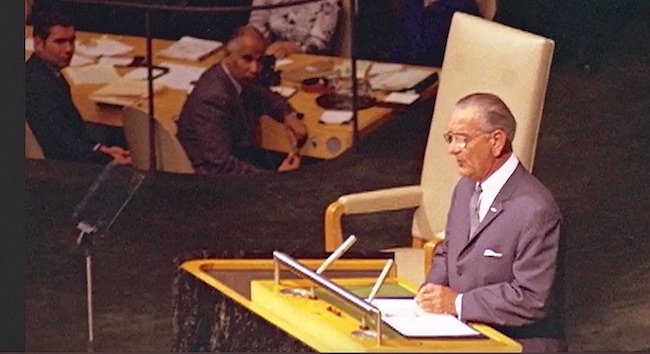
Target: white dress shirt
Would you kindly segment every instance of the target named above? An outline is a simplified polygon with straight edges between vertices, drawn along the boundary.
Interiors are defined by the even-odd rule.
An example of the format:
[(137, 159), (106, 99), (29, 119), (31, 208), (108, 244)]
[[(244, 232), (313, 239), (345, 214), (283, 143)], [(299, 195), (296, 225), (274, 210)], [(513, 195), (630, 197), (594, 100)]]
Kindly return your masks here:
[[(482, 190), (479, 200), (479, 220), (482, 221), (485, 217), (494, 200), (502, 188), (518, 166), (519, 161), (513, 152), (503, 165), (493, 173), (484, 181), (480, 183)], [(461, 319), (462, 307), (462, 294), (458, 294), (455, 300), (455, 308), (459, 319)]]

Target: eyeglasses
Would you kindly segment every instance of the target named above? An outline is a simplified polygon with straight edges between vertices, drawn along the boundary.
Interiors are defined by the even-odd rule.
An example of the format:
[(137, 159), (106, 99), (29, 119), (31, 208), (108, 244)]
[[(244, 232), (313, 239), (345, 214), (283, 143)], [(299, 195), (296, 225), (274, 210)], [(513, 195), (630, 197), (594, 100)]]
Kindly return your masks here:
[(457, 147), (462, 150), (466, 148), (469, 143), (476, 138), (480, 136), (489, 133), (483, 133), (470, 137), (466, 135), (462, 134), (456, 134), (451, 132), (447, 132), (442, 135), (447, 144), (452, 144), (450, 143), (455, 142)]

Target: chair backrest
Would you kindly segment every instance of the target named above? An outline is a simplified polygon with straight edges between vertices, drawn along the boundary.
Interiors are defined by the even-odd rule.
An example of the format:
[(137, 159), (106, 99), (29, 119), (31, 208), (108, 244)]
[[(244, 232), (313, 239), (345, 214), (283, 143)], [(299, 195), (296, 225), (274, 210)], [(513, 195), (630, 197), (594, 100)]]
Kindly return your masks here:
[(37, 141), (27, 121), (25, 121), (25, 154), (26, 158), (31, 159), (44, 159), (44, 154), (42, 149), (40, 145)]
[(339, 12), (337, 26), (335, 33), (332, 39), (332, 46), (334, 55), (345, 57), (349, 57), (351, 54), (351, 50), (350, 46), (352, 33), (350, 18), (349, 18), (351, 9), (350, 2), (355, 0), (341, 0), (341, 8)]
[[(123, 127), (125, 136), (130, 150), (133, 166), (138, 169), (143, 170), (149, 170), (150, 166), (150, 147), (149, 118), (148, 113), (134, 106), (125, 106), (123, 110)], [(155, 120), (154, 130), (157, 170), (166, 172), (188, 174), (193, 174), (194, 170), (185, 152), (177, 138), (160, 124)]]
[(554, 45), (552, 40), (479, 17), (458, 12), (453, 16), (438, 89), (425, 155), (421, 179), (423, 194), (421, 205), (415, 212), (412, 231), (414, 237), (429, 240), (444, 229), (452, 191), (459, 178), (459, 174), (453, 159), (447, 152), (447, 145), (442, 137), (446, 130), (454, 104), (465, 95), (475, 92), (490, 92), (499, 96), (511, 110), (517, 122), (517, 130), (513, 145), (514, 153), (528, 170), (532, 171), (537, 140), (549, 75)]

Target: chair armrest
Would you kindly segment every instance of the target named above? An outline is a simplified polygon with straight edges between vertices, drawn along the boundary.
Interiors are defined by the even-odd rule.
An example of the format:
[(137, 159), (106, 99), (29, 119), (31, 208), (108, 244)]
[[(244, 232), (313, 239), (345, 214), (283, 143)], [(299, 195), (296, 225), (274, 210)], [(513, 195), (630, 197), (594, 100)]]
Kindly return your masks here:
[(333, 251), (343, 242), (341, 222), (342, 215), (347, 214), (361, 214), (404, 209), (409, 208), (414, 208), (420, 205), (422, 192), (421, 186), (413, 186), (392, 188), (374, 191), (351, 194), (339, 197), (338, 200), (330, 204), (326, 210), (324, 230), (325, 230), (325, 250), (329, 252)]
[(444, 239), (445, 236), (444, 231), (437, 234), (432, 240), (427, 241), (424, 245), (424, 272), (425, 278), (433, 265), (433, 259), (435, 252), (436, 248)]

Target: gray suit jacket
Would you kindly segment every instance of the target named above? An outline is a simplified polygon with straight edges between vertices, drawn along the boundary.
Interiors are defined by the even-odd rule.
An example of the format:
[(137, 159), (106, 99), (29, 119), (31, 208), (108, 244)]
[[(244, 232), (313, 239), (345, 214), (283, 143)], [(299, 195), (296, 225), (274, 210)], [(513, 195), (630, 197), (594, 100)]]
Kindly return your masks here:
[(561, 215), (552, 194), (520, 164), (498, 194), (485, 217), (470, 240), (469, 235), (469, 203), (476, 182), (462, 177), (454, 190), (447, 221), (445, 241), (437, 247), (433, 266), (425, 282), (448, 286), (463, 295), (461, 320), (485, 323), (519, 341), (526, 351), (551, 351), (566, 350), (564, 342), (563, 308), (562, 225)]
[(283, 120), (285, 115), (294, 110), (283, 97), (265, 88), (258, 86), (246, 87), (240, 95), (220, 64), (216, 64), (203, 73), (185, 102), (179, 118), (177, 136), (197, 174), (247, 174), (258, 173), (264, 171), (243, 158), (245, 149), (253, 146), (259, 118), (265, 114), (279, 121)]

